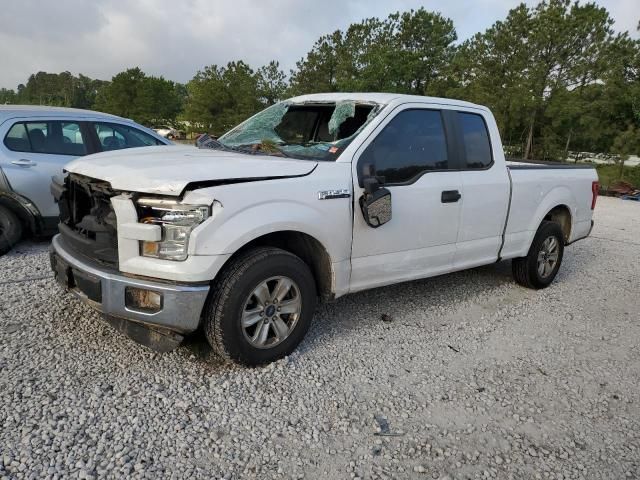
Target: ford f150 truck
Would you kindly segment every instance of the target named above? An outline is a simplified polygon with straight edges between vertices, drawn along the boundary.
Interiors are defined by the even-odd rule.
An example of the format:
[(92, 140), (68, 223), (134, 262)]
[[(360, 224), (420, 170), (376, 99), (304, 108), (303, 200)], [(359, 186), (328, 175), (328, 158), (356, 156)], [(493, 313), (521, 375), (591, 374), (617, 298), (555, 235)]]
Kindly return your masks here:
[(544, 288), (552, 282), (561, 264), (565, 246), (590, 234), (598, 187), (595, 169), (580, 165), (516, 163), (506, 162), (496, 122), (488, 108), (462, 101), (392, 94), (344, 94), (304, 95), (270, 106), (216, 140), (208, 137), (198, 147), (150, 148), (100, 153), (68, 163), (65, 181), (54, 181), (51, 189), (60, 207), (60, 232), (52, 241), (51, 262), (58, 281), (101, 312), (110, 323), (139, 342), (163, 352), (176, 347), (186, 335), (202, 327), (214, 351), (225, 358), (248, 365), (267, 363), (293, 352), (309, 328), (318, 299), (331, 300), (351, 292), (448, 273), (512, 258), (515, 281), (530, 288)]

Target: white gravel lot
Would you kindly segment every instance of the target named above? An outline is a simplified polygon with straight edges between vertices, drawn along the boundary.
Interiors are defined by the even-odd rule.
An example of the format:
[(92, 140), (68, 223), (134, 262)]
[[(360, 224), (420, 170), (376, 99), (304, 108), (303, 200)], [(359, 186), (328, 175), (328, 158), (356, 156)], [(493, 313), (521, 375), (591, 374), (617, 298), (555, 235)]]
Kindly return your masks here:
[[(569, 247), (555, 284), (543, 291), (526, 290), (511, 281), (509, 262), (470, 271), (356, 294), (320, 307), (307, 339), (293, 356), (263, 368), (249, 369), (220, 364), (199, 335), (173, 353), (156, 355), (115, 332), (92, 311), (58, 288), (50, 276), (46, 243), (25, 242), (0, 259), (0, 473), (2, 478), (409, 478), (575, 478), (640, 479), (640, 203), (600, 197), (593, 236)], [(386, 421), (391, 436), (377, 436)], [(389, 314), (392, 321), (381, 321), (381, 314)]]

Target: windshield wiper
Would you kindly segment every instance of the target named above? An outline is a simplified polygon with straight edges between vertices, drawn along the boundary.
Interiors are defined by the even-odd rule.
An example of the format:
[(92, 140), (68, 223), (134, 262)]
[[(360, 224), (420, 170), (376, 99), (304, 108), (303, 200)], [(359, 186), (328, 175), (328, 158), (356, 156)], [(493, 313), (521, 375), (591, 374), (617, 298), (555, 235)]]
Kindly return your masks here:
[(204, 148), (231, 151), (235, 150), (229, 147), (228, 147), (216, 139), (212, 138), (208, 134), (204, 134), (197, 138), (195, 145), (199, 148)]
[(274, 156), (281, 156), (287, 158), (294, 158), (287, 153), (276, 144), (272, 143), (265, 144), (264, 142), (257, 143), (251, 143), (239, 145), (232, 147), (227, 147), (239, 151), (244, 152), (252, 154), (262, 154)]

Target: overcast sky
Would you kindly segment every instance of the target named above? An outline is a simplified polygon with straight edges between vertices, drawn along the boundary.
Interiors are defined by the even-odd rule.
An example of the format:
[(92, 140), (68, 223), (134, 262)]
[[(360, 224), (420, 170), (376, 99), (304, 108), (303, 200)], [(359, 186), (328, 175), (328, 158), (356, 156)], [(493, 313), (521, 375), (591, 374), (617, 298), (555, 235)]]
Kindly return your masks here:
[[(93, 78), (109, 79), (116, 73), (130, 67), (139, 66), (147, 73), (186, 83), (204, 65), (225, 64), (230, 60), (243, 59), (255, 68), (275, 58), (287, 72), (305, 54), (320, 35), (347, 27), (351, 23), (372, 16), (385, 17), (392, 12), (421, 7), (439, 12), (453, 20), (460, 40), (465, 39), (506, 16), (508, 10), (518, 4), (517, 0), (232, 0), (54, 0), (0, 0), (0, 87), (15, 88), (20, 83), (25, 83), (29, 74), (39, 71), (83, 73)], [(615, 29), (622, 31), (628, 30), (637, 38), (636, 28), (640, 17), (640, 0), (596, 0), (609, 10), (616, 22)]]

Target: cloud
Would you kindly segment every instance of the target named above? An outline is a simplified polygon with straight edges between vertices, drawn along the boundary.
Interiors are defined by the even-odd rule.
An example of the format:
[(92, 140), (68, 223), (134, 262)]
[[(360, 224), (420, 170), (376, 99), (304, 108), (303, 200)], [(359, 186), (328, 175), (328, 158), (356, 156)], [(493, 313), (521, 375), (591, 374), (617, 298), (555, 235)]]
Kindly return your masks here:
[(619, 31), (628, 31), (632, 37), (637, 38), (640, 36), (637, 29), (640, 24), (640, 5), (637, 0), (601, 0), (597, 2), (608, 9), (615, 21), (614, 28)]
[[(58, 0), (51, 2), (32, 0), (4, 0), (0, 21), (0, 87), (14, 88), (27, 80), (29, 74), (39, 71), (82, 73), (94, 78), (108, 79), (128, 67), (140, 66), (145, 72), (185, 83), (200, 69), (209, 64), (225, 64), (230, 60), (243, 59), (256, 68), (275, 58), (286, 71), (310, 49), (314, 41), (322, 34), (345, 28), (351, 23), (372, 16), (384, 17), (390, 13), (423, 6), (453, 19), (460, 38), (464, 39), (486, 28), (517, 4), (517, 0), (483, 0), (475, 3), (473, 14), (469, 13), (469, 2), (461, 0), (326, 0), (319, 2), (288, 0), (186, 0), (182, 1), (154, 0), (102, 0), (98, 2), (82, 0)], [(606, 5), (616, 20), (617, 29), (634, 30), (638, 21), (637, 0), (608, 0)]]

